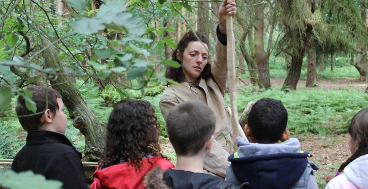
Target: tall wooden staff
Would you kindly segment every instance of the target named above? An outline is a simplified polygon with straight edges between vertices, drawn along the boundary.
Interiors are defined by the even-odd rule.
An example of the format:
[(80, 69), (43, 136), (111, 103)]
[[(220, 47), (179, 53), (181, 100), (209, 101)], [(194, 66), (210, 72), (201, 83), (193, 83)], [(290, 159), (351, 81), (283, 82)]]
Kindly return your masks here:
[(237, 118), (238, 116), (237, 111), (237, 107), (236, 86), (236, 72), (235, 65), (236, 61), (235, 40), (234, 31), (233, 16), (231, 16), (227, 15), (226, 21), (227, 39), (227, 61), (228, 73), (227, 78), (229, 89), (231, 105), (232, 116), (231, 118), (233, 134), (234, 148), (235, 152), (237, 150), (237, 146), (235, 143), (236, 139), (235, 141), (236, 136), (238, 136), (238, 124)]

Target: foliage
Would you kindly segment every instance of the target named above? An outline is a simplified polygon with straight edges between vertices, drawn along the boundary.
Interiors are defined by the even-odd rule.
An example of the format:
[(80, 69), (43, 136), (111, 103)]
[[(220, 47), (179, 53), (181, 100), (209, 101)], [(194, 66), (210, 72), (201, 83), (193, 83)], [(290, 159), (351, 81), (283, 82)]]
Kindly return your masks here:
[(20, 133), (24, 133), (22, 134), (25, 135), (25, 132), (21, 132), (19, 131), (19, 127), (17, 127), (10, 122), (11, 121), (6, 121), (0, 118), (0, 158), (9, 159), (14, 157), (14, 156), (20, 149), (25, 143), (25, 140), (19, 138)]
[[(350, 88), (343, 90), (335, 90), (315, 89), (311, 90), (303, 89), (287, 93), (277, 90), (272, 90), (258, 91), (254, 89), (254, 87), (249, 86), (240, 93), (238, 93), (238, 110), (243, 111), (249, 101), (256, 101), (262, 98), (272, 98), (281, 100), (288, 111), (289, 115), (288, 128), (293, 133), (322, 133), (320, 134), (347, 132), (347, 127), (349, 122), (353, 116), (355, 114), (360, 110), (368, 106), (368, 96), (362, 91), (355, 88)], [(228, 95), (225, 100), (229, 101)]]
[(0, 186), (1, 186), (12, 189), (36, 189), (34, 188), (41, 189), (60, 189), (62, 185), (62, 183), (58, 181), (52, 180), (46, 180), (44, 176), (35, 174), (31, 171), (28, 171), (20, 173), (14, 173), (16, 172), (10, 170), (8, 171), (4, 171), (0, 170)]

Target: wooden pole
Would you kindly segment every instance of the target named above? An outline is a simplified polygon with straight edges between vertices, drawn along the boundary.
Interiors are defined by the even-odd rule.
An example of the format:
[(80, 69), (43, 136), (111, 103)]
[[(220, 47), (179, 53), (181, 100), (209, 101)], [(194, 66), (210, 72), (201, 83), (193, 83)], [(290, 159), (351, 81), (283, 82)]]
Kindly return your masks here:
[[(228, 71), (227, 80), (229, 88), (232, 115), (231, 120), (232, 125), (233, 135), (234, 136), (233, 141), (236, 141), (236, 136), (238, 136), (238, 124), (237, 118), (238, 116), (237, 111), (237, 107), (236, 86), (236, 70), (235, 68), (236, 60), (235, 41), (233, 20), (233, 16), (231, 16), (227, 15), (226, 23), (227, 37), (227, 63)], [(234, 150), (236, 151), (237, 150), (237, 146), (235, 143), (234, 145)]]
[[(13, 159), (0, 159), (0, 165), (11, 165), (13, 161)], [(99, 164), (96, 162), (82, 162), (83, 166), (86, 167), (95, 167)]]

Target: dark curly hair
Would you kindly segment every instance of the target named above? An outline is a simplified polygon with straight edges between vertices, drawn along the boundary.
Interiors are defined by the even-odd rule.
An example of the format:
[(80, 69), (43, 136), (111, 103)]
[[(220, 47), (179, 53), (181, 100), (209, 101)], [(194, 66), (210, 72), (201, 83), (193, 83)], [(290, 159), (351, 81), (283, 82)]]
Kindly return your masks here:
[(154, 110), (149, 102), (143, 101), (125, 101), (115, 105), (113, 110), (110, 115), (107, 126), (106, 146), (99, 163), (99, 168), (102, 169), (112, 165), (119, 164), (121, 158), (122, 159), (130, 163), (138, 170), (142, 164), (142, 159), (149, 155), (160, 156), (160, 147), (158, 143), (159, 133), (159, 125), (156, 117), (154, 114)]
[[(177, 54), (178, 50), (181, 57), (190, 42), (199, 41), (200, 41), (206, 44), (207, 44), (208, 49), (210, 47), (209, 40), (207, 36), (205, 34), (198, 32), (188, 31), (179, 42), (176, 49), (173, 51), (172, 56), (172, 60), (177, 62), (182, 65), (182, 62), (178, 59)], [(165, 72), (165, 77), (173, 80), (179, 83), (183, 82), (185, 81), (185, 77), (181, 66), (180, 68), (168, 67), (167, 68)], [(212, 77), (211, 69), (211, 65), (207, 64), (204, 68), (200, 76), (200, 78), (206, 79)]]
[(358, 142), (358, 148), (347, 161), (342, 164), (338, 170), (340, 172), (342, 172), (346, 166), (357, 158), (364, 155), (368, 154), (368, 108), (365, 108), (357, 113), (352, 119), (348, 129), (348, 132), (353, 140), (357, 142)]

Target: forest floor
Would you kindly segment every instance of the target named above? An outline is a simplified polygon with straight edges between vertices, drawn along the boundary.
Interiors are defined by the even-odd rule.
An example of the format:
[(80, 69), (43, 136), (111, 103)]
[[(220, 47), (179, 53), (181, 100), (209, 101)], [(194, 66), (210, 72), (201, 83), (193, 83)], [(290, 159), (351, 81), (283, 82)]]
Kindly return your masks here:
[[(337, 134), (325, 135), (309, 133), (305, 133), (301, 134), (298, 134), (290, 137), (295, 137), (299, 139), (301, 143), (301, 150), (311, 153), (311, 157), (308, 159), (318, 165), (320, 169), (317, 171), (315, 173), (319, 186), (325, 186), (326, 183), (334, 177), (337, 170), (342, 163), (351, 155), (348, 146), (348, 134)], [(327, 90), (336, 90), (345, 89), (351, 87), (361, 88), (359, 89), (365, 90), (366, 84), (360, 81), (356, 78), (346, 78), (342, 79), (337, 79), (333, 81), (328, 80), (324, 80), (318, 81), (318, 87), (323, 88)], [(175, 153), (169, 141), (165, 139), (161, 141), (161, 146), (164, 153), (170, 156), (170, 154)], [(284, 79), (271, 79), (272, 88), (277, 89), (281, 89)], [(306, 81), (299, 81), (297, 89), (305, 88)], [(239, 80), (239, 85), (241, 83), (244, 85), (248, 85), (248, 83)]]

